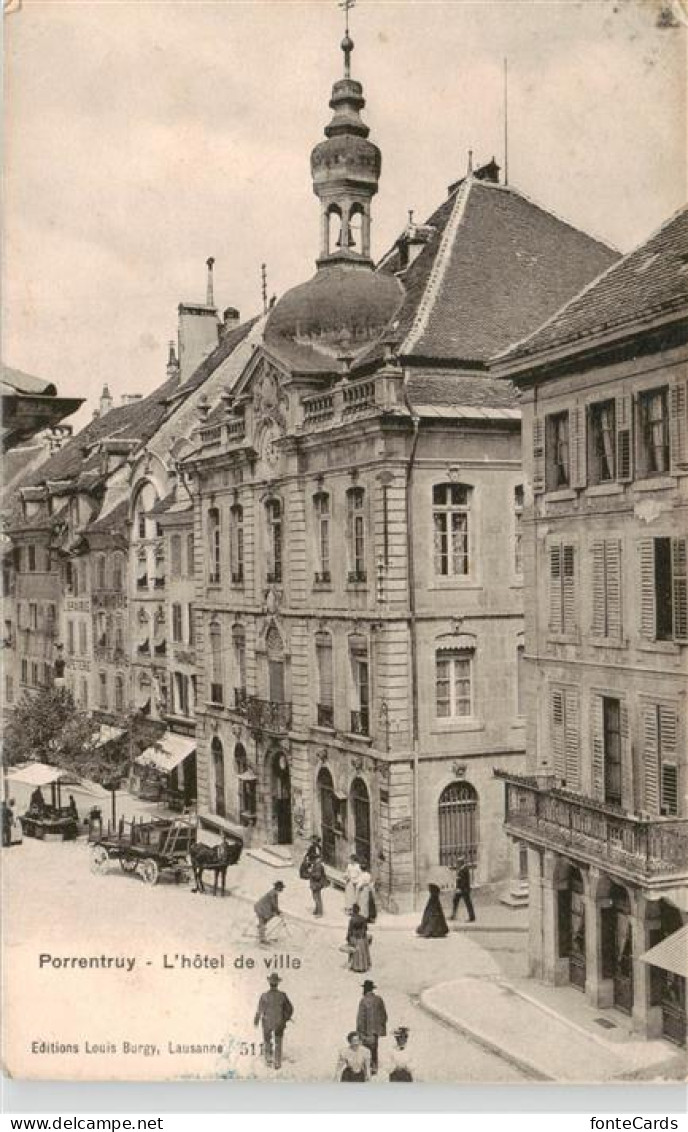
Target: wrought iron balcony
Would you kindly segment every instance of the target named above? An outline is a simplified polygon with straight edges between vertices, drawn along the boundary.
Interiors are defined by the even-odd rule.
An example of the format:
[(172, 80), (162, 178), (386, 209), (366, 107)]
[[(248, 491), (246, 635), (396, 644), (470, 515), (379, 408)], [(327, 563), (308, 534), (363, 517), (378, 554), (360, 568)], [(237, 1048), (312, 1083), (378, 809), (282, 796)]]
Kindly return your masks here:
[(272, 571), (267, 572), (266, 581), (268, 585), (275, 584), (282, 584), (282, 571), (281, 567), (277, 568)]
[(351, 711), (351, 734), (369, 736), (369, 713), (367, 708), (359, 711)]
[(665, 878), (688, 876), (688, 818), (639, 817), (597, 801), (550, 786), (541, 786), (536, 779), (495, 771), (495, 775), (505, 782), (505, 827), (508, 833), (522, 840), (567, 853), (576, 858), (608, 867), (634, 881), (646, 884)]
[(366, 583), (367, 579), (367, 574), (365, 570), (359, 569), (355, 569), (348, 572), (348, 583)]
[(314, 584), (319, 585), (326, 585), (331, 583), (331, 572), (328, 570), (323, 570), (314, 574)]
[(322, 704), (318, 703), (317, 706), (317, 720), (318, 726), (329, 728), (334, 728), (334, 712), (333, 705)]
[(247, 709), (247, 693), (245, 687), (234, 687), (234, 704), (235, 710), (244, 713)]
[(247, 723), (252, 729), (269, 731), (278, 734), (285, 734), (290, 730), (292, 719), (292, 704), (288, 703), (266, 700), (253, 696), (247, 696)]
[(232, 584), (238, 585), (243, 584), (244, 580), (244, 574), (243, 567), (238, 567), (232, 571), (231, 578)]

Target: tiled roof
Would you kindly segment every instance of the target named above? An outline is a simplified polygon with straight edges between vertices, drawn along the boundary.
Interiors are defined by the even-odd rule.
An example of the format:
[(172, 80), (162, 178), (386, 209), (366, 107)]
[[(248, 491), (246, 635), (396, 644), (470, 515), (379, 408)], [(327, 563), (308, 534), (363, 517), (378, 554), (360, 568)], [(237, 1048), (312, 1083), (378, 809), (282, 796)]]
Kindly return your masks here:
[(7, 527), (11, 534), (29, 531), (50, 531), (57, 524), (68, 517), (68, 506), (66, 505), (57, 511), (50, 515), (44, 511), (30, 518), (24, 518), (16, 509)]
[(27, 374), (22, 371), (3, 365), (0, 380), (0, 389), (3, 394), (22, 395), (35, 395), (56, 396), (56, 388), (54, 384), (45, 380)]
[(129, 505), (127, 500), (123, 500), (104, 515), (100, 515), (92, 522), (88, 526), (84, 531), (85, 535), (99, 533), (106, 534), (112, 532), (121, 530), (128, 517)]
[(178, 397), (185, 397), (200, 387), (204, 382), (247, 336), (257, 321), (257, 317), (245, 322), (226, 334), (215, 349), (204, 359), (190, 377), (171, 394), (170, 401), (176, 401)]
[[(490, 357), (531, 332), (573, 295), (617, 259), (617, 253), (527, 199), (514, 188), (470, 178), (460, 183), (454, 192), (425, 222), (436, 230), (414, 261), (399, 276), (406, 290), (406, 299), (389, 327), (401, 355), (418, 359), (485, 364)], [(386, 272), (399, 272), (398, 253), (387, 255), (378, 270)]]
[(635, 323), (653, 316), (671, 315), (688, 306), (688, 207), (685, 207), (635, 250), (625, 256), (579, 293), (534, 333), (500, 355), (496, 360), (499, 365), (514, 363), (552, 349), (588, 343), (591, 339), (632, 328)]
[(483, 374), (449, 373), (439, 374), (415, 370), (410, 374), (408, 390), (409, 398), (412, 404), (446, 406), (459, 405), (465, 407), (488, 408), (518, 408), (518, 395), (513, 385), (506, 380), (489, 377)]

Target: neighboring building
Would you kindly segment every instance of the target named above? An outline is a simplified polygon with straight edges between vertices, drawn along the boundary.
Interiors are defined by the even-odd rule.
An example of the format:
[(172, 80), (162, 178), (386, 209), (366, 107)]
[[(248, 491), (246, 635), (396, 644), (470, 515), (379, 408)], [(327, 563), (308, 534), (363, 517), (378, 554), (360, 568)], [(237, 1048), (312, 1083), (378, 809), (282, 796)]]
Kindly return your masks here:
[(83, 399), (58, 397), (55, 385), (7, 366), (3, 366), (0, 381), (0, 411), (2, 446), (3, 453), (28, 442), (40, 431), (56, 427), (64, 418), (77, 411), (83, 403)]
[(525, 476), (524, 557), (525, 562), (528, 775), (505, 774), (508, 835), (528, 847), (530, 887), (530, 970), (538, 978), (579, 987), (597, 1008), (613, 1007), (632, 1015), (634, 1026), (647, 1037), (662, 1035), (685, 1045), (688, 932), (688, 774), (686, 747), (688, 671), (688, 210), (681, 211), (644, 244), (618, 262), (533, 335), (497, 359), (498, 372), (520, 386), (523, 418)]
[(196, 570), (196, 657), (200, 664), (197, 711), (199, 803), (220, 822), (240, 823), (265, 845), (297, 845), (318, 832), (329, 867), (341, 871), (352, 851), (371, 864), (384, 903), (394, 910), (409, 908), (421, 886), (466, 853), (480, 883), (497, 882), (507, 873), (501, 790), (492, 768), (523, 770), (525, 742), (518, 685), (522, 638), (520, 415), (513, 389), (487, 375), (488, 357), (533, 329), (616, 258), (614, 253), (500, 183), (494, 161), (450, 187), (448, 198), (422, 226), (411, 223), (376, 270), (370, 255), (371, 200), (377, 191), (381, 160), (361, 118), (362, 87), (348, 75), (352, 42), (346, 38), (344, 78), (333, 84), (332, 119), (311, 157), (313, 186), (321, 207), (321, 245), (315, 278), (285, 294), (271, 310), (250, 357), (222, 400), (200, 403), (193, 452), (182, 465), (194, 498)]

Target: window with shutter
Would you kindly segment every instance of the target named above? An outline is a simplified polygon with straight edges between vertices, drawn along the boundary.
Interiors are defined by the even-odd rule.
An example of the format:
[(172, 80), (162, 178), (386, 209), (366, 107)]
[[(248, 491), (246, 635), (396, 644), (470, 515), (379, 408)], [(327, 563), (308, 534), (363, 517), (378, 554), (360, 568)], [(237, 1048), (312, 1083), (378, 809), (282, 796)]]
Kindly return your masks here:
[(599, 800), (604, 800), (604, 701), (602, 696), (593, 694), (592, 701), (591, 721), (592, 729), (592, 782), (593, 796)]
[(584, 488), (587, 481), (586, 454), (586, 425), (585, 410), (580, 407), (574, 407), (570, 412), (570, 485), (575, 488)]
[(681, 642), (688, 642), (688, 607), (687, 544), (686, 539), (678, 538), (672, 538), (672, 583), (673, 623), (672, 627), (674, 640)]
[(559, 779), (565, 779), (565, 703), (563, 690), (558, 689), (551, 689), (551, 738), (554, 772)]
[(633, 420), (632, 405), (632, 398), (627, 395), (616, 398), (616, 444), (617, 466), (616, 479), (622, 482), (629, 482), (632, 478), (633, 473), (632, 460), (633, 447), (632, 440), (632, 424)]
[(577, 622), (575, 575), (575, 554), (574, 547), (570, 545), (563, 545), (562, 551), (563, 595), (562, 599), (563, 605), (563, 633), (570, 634), (575, 633)]
[(656, 636), (655, 574), (654, 567), (655, 555), (654, 538), (642, 538), (638, 544), (638, 563), (640, 598), (639, 602), (640, 624), (640, 634), (645, 639), (654, 640)]
[(621, 541), (617, 539), (605, 541), (605, 584), (606, 606), (606, 636), (612, 638), (621, 638), (623, 630), (622, 601), (622, 554)]
[(688, 383), (682, 381), (673, 386), (670, 391), (670, 434), (671, 460), (672, 466), (680, 468), (688, 466)]
[(544, 423), (542, 419), (536, 417), (533, 421), (533, 493), (542, 493), (545, 489), (545, 436)]
[(563, 612), (562, 607), (562, 582), (561, 559), (561, 547), (557, 545), (552, 545), (549, 550), (550, 562), (549, 625), (551, 631), (557, 633), (562, 631)]
[(655, 704), (646, 707), (643, 713), (643, 805), (648, 812), (654, 814), (658, 813), (659, 803), (658, 771), (659, 761), (659, 734), (657, 708)]
[(546, 457), (545, 475), (547, 492), (570, 486), (571, 482), (571, 456), (570, 433), (570, 420), (568, 411), (546, 416), (546, 435), (545, 439)]
[(676, 709), (668, 705), (659, 704), (658, 709), (659, 736), (660, 780), (660, 805), (662, 814), (669, 816), (678, 816), (678, 771), (677, 762), (678, 746), (677, 742), (678, 724), (678, 717)]
[(565, 749), (565, 776), (567, 788), (571, 790), (580, 790), (580, 727), (579, 694), (578, 689), (566, 688), (564, 707), (565, 713), (564, 727)]
[(606, 600), (605, 577), (605, 545), (603, 540), (593, 542), (591, 549), (592, 569), (592, 622), (591, 629), (594, 636), (606, 636)]
[(588, 472), (591, 483), (598, 484), (613, 481), (616, 475), (616, 421), (615, 402), (611, 400), (590, 405), (588, 411)]

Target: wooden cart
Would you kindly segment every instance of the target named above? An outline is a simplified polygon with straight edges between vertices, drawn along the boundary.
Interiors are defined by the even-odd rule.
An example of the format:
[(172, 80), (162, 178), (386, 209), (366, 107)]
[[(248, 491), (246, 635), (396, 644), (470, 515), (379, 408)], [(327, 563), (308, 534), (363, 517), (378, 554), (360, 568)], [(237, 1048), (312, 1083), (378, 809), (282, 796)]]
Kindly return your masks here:
[(107, 832), (88, 832), (91, 845), (91, 869), (96, 872), (105, 872), (110, 861), (118, 861), (124, 873), (137, 873), (146, 884), (155, 885), (163, 871), (171, 872), (176, 882), (189, 877), (188, 853), (196, 838), (196, 828), (188, 820), (182, 819), (153, 819), (130, 822), (121, 820), (116, 828), (108, 827)]

